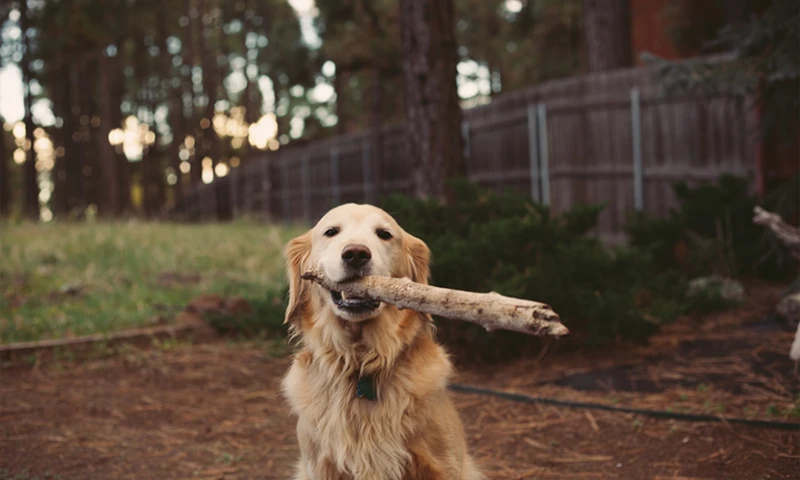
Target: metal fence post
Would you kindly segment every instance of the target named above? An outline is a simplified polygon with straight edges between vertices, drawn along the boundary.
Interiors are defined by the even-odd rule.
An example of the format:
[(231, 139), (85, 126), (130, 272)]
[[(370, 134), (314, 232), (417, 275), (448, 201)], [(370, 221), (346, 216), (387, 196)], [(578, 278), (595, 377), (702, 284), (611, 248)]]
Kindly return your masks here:
[(634, 207), (636, 211), (642, 211), (644, 206), (643, 203), (643, 169), (642, 160), (641, 127), (640, 96), (638, 88), (635, 87), (630, 90), (631, 118), (632, 146), (634, 186)]
[(537, 121), (538, 131), (539, 153), (541, 184), (541, 203), (546, 206), (550, 205), (549, 163), (548, 154), (547, 124), (546, 105), (541, 103), (537, 105)]
[(230, 192), (231, 214), (233, 218), (237, 217), (239, 213), (238, 200), (238, 193), (239, 171), (238, 167), (236, 168), (232, 168), (229, 176), (231, 184), (230, 187)]
[(471, 155), (470, 129), (470, 124), (468, 120), (463, 120), (461, 124), (461, 133), (463, 141), (464, 148), (463, 152), (465, 159), (469, 159)]
[(330, 151), (330, 182), (331, 194), (333, 202), (333, 206), (337, 206), (341, 204), (341, 194), (339, 172), (340, 172), (339, 159), (339, 146), (334, 146)]
[[(261, 192), (262, 198), (261, 207), (265, 214), (265, 220), (269, 222), (273, 220), (272, 189), (272, 182), (270, 176), (270, 167), (273, 160), (272, 156), (266, 156), (260, 160), (261, 164)], [(247, 209), (248, 213), (252, 213), (253, 209), (252, 204), (252, 198), (247, 201)], [(250, 188), (245, 190), (251, 198), (253, 194), (252, 186)]]
[(310, 155), (307, 151), (302, 158), (301, 170), (302, 180), (302, 187), (303, 214), (304, 218), (307, 223), (311, 223), (311, 197), (310, 174)]
[(540, 177), (539, 173), (538, 144), (537, 119), (537, 108), (535, 104), (532, 104), (527, 107), (527, 123), (529, 147), (528, 151), (529, 157), (530, 184), (531, 196), (533, 202), (541, 202), (540, 191)]
[(362, 142), (362, 166), (363, 182), (364, 202), (369, 204), (373, 203), (373, 199), (372, 190), (373, 190), (371, 168), (371, 146), (366, 138)]
[(288, 221), (290, 216), (289, 207), (290, 198), (289, 183), (289, 162), (290, 156), (280, 159), (281, 165), (281, 185), (279, 186), (281, 195), (281, 221)]

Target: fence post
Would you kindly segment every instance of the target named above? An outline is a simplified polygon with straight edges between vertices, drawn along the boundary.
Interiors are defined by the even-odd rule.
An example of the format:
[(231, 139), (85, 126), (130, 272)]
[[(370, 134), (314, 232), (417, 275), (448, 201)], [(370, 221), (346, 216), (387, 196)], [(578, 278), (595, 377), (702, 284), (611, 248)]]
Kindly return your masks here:
[(527, 108), (527, 121), (529, 148), (528, 150), (529, 158), (530, 182), (531, 197), (533, 202), (540, 202), (540, 184), (538, 150), (538, 139), (536, 115), (537, 115), (537, 108), (535, 104), (530, 104)]
[(339, 148), (337, 144), (330, 149), (330, 185), (333, 202), (333, 206), (337, 206), (341, 204), (341, 194), (339, 174), (340, 170), (339, 159)]
[(464, 147), (463, 155), (464, 154), (465, 161), (469, 159), (471, 155), (470, 130), (470, 124), (468, 120), (463, 120), (461, 124), (461, 133), (463, 141)]
[[(272, 160), (271, 156), (268, 155), (261, 159), (262, 190), (262, 207), (265, 211), (265, 217), (268, 222), (273, 220), (272, 195), (272, 182), (270, 176), (270, 167)], [(252, 198), (248, 203), (247, 211), (252, 214)], [(252, 188), (244, 190), (252, 196)], [(247, 183), (247, 178), (245, 180)]]
[(636, 211), (643, 211), (643, 170), (642, 161), (641, 128), (640, 95), (638, 88), (633, 87), (630, 92), (631, 115), (632, 141), (634, 193), (634, 207)]
[(289, 162), (290, 156), (287, 155), (286, 157), (281, 159), (281, 183), (280, 187), (281, 197), (281, 221), (285, 222), (289, 220), (289, 203), (290, 199), (289, 182)]
[(537, 121), (538, 131), (539, 153), (540, 170), (541, 180), (541, 203), (546, 206), (550, 206), (550, 198), (549, 169), (547, 129), (546, 105), (542, 103), (537, 105)]
[(230, 188), (230, 192), (231, 212), (232, 218), (236, 218), (239, 212), (238, 203), (238, 191), (239, 171), (238, 167), (234, 168), (232, 166), (229, 175), (231, 184)]
[(311, 223), (311, 196), (310, 173), (310, 153), (307, 152), (303, 154), (301, 167), (302, 183), (303, 214), (304, 218), (307, 223)]
[(364, 202), (369, 204), (373, 203), (372, 192), (371, 158), (370, 152), (371, 146), (366, 138), (362, 142), (362, 168), (363, 180)]

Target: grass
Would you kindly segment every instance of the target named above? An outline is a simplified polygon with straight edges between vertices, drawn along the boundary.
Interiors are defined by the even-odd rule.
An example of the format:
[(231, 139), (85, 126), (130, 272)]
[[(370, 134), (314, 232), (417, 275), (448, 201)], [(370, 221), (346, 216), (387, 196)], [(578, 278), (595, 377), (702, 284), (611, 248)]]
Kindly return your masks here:
[(204, 293), (217, 293), (224, 296), (239, 295), (255, 304), (283, 285), (282, 246), (300, 230), (242, 222), (227, 224), (186, 225), (132, 221), (127, 223), (33, 224), (0, 224), (0, 343), (28, 341), (116, 331), (126, 328), (150, 325), (157, 316), (171, 317), (195, 296)]

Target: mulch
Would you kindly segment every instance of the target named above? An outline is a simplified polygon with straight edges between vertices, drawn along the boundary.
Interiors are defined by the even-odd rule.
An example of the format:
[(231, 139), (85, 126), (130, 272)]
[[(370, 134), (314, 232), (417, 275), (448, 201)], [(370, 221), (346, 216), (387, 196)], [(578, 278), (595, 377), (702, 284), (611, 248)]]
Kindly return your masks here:
[[(271, 358), (269, 350), (256, 344), (219, 340), (208, 343), (157, 348), (127, 347), (108, 358), (50, 362), (31, 367), (7, 364), (0, 374), (0, 477), (26, 471), (31, 475), (59, 473), (63, 479), (289, 479), (297, 455), (293, 421), (277, 387), (288, 366), (287, 358)], [(749, 303), (736, 311), (713, 315), (699, 322), (687, 318), (664, 330), (647, 346), (521, 360), (508, 364), (470, 368), (457, 374), (457, 383), (554, 398), (690, 412), (708, 412), (800, 422), (797, 418), (776, 418), (777, 412), (794, 405), (800, 386), (787, 354), (792, 334), (764, 320), (776, 294), (775, 288), (761, 287), (753, 289)], [(453, 393), (469, 437), (471, 449), (491, 479), (598, 478), (697, 480), (704, 479), (796, 479), (800, 470), (800, 433), (717, 423), (695, 423), (657, 419), (621, 413), (526, 404), (469, 393)]]

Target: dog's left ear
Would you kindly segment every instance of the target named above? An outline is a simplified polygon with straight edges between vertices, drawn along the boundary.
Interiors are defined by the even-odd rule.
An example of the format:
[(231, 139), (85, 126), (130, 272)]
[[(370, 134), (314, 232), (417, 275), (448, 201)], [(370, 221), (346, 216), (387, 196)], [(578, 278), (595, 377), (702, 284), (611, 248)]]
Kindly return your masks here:
[(404, 239), (404, 247), (407, 264), (407, 275), (415, 282), (427, 285), (430, 277), (430, 251), (427, 245), (421, 240), (405, 232)]
[(291, 322), (304, 311), (309, 301), (307, 281), (302, 279), (301, 275), (308, 267), (308, 262), (311, 252), (311, 231), (310, 231), (292, 240), (288, 243), (284, 253), (286, 262), (286, 269), (289, 285), (289, 300), (285, 315), (284, 324)]

